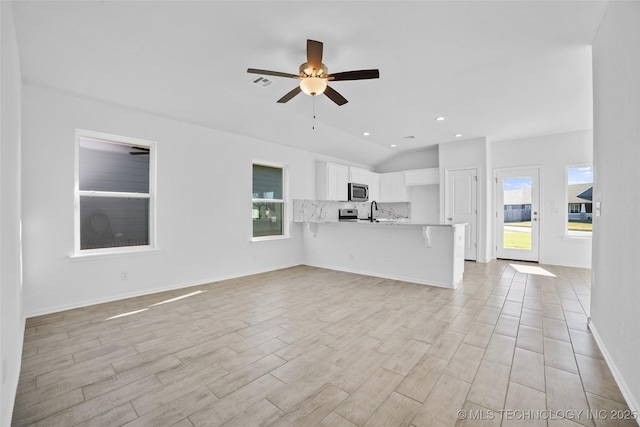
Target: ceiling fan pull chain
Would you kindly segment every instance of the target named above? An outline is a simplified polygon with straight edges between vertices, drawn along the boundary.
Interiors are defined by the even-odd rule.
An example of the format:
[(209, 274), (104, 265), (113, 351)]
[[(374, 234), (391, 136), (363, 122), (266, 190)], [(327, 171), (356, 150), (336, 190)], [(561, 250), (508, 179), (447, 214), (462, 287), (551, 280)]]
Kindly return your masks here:
[(313, 111), (313, 115), (312, 130), (315, 130), (315, 121), (316, 117), (315, 112), (315, 101), (316, 97), (314, 95), (312, 98)]

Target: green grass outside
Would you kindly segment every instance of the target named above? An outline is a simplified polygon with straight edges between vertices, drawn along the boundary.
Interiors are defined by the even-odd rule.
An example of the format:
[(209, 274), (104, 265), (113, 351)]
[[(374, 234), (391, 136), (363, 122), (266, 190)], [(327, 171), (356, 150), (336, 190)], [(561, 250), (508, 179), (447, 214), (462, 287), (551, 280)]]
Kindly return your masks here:
[[(592, 222), (568, 222), (568, 230), (585, 231), (592, 231)], [(523, 222), (519, 222), (505, 223), (505, 225), (527, 227), (531, 227), (531, 221), (525, 221)]]
[(590, 222), (569, 222), (568, 225), (568, 230), (587, 231), (592, 231), (592, 223)]
[[(503, 237), (504, 235), (504, 248), (509, 249), (531, 249), (531, 233), (524, 232), (504, 230)], [(592, 223), (580, 222), (569, 222), (568, 230), (588, 231), (592, 231)], [(508, 223), (508, 225), (512, 226), (531, 227), (531, 221), (526, 222)]]
[(505, 230), (504, 233), (504, 248), (509, 249), (531, 249), (531, 233)]

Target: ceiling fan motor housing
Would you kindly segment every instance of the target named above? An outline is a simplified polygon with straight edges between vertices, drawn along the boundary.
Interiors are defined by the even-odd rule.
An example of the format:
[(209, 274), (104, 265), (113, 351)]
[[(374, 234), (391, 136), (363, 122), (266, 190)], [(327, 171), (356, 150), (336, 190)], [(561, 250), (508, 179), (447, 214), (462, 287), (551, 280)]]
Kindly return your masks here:
[(308, 62), (304, 62), (306, 63), (301, 64), (299, 68), (300, 75), (302, 78), (311, 77), (327, 78), (328, 74), (328, 69), (325, 64), (322, 63), (319, 70), (314, 69)]

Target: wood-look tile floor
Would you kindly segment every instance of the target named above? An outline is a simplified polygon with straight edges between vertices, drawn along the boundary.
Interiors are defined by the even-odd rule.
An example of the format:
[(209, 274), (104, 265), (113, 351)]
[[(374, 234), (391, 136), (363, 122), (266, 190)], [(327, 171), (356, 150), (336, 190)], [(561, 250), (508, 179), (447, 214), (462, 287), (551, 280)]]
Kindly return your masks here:
[(610, 412), (629, 410), (587, 326), (590, 294), (590, 270), (541, 266), (558, 277), (518, 273), (507, 261), (493, 261), (487, 264), (467, 263), (463, 281), (456, 291), (303, 266), (27, 319), (21, 375), (13, 417), (14, 426), (240, 426), (263, 425), (290, 426), (509, 426), (513, 425), (570, 426), (638, 425), (632, 420), (612, 422)]

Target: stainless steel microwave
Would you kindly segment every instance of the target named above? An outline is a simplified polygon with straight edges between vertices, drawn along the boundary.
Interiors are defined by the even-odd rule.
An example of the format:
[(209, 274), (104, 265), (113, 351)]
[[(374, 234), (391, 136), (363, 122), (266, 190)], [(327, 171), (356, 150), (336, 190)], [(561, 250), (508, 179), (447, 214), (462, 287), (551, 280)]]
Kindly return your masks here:
[(365, 202), (369, 200), (369, 190), (368, 185), (364, 184), (352, 183), (348, 183), (348, 200), (351, 201)]

